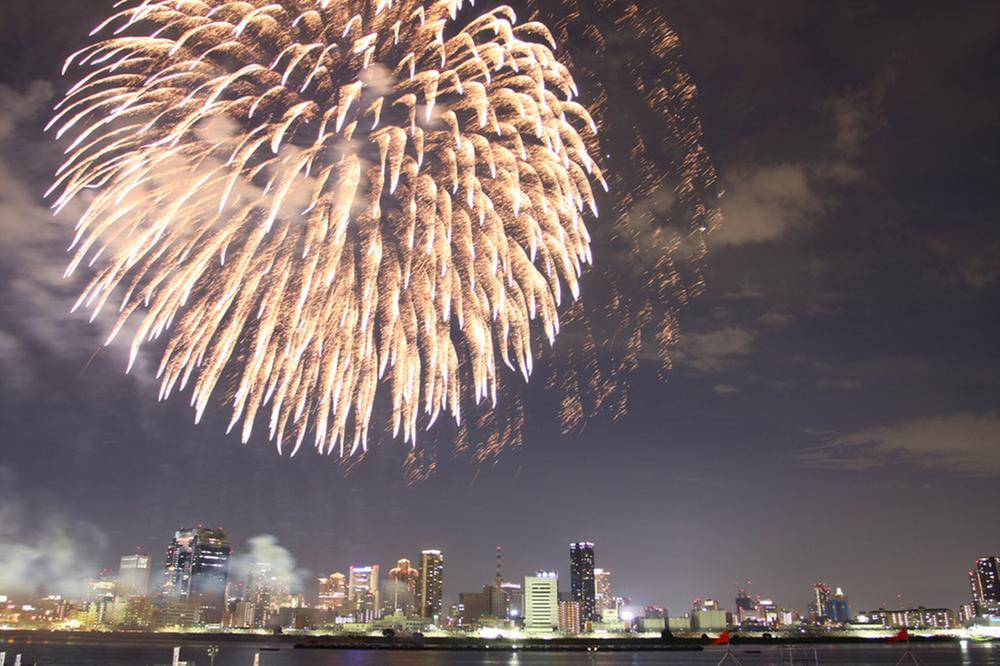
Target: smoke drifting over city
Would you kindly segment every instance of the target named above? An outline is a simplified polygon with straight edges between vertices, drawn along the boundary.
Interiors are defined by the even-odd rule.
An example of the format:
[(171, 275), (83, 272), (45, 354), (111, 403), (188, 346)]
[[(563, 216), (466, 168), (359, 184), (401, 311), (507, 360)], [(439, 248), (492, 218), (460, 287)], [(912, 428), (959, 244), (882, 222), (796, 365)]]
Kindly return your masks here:
[(72, 520), (55, 511), (36, 521), (34, 511), (27, 511), (23, 501), (14, 494), (15, 476), (9, 468), (0, 466), (0, 586), (1, 594), (34, 595), (42, 593), (80, 596), (85, 577), (93, 576), (107, 548), (107, 538), (99, 528), (89, 523)]

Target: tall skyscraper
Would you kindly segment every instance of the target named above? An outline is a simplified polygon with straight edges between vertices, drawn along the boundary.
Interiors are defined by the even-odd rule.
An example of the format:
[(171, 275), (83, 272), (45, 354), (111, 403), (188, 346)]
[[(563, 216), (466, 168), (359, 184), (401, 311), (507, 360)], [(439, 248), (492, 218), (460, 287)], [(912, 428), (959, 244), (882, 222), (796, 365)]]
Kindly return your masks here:
[(443, 599), (443, 572), (444, 560), (443, 553), (439, 550), (423, 550), (421, 554), (420, 577), (420, 593), (419, 597), (420, 615), (426, 618), (432, 618), (441, 614)]
[(580, 618), (582, 623), (597, 619), (595, 601), (594, 548), (594, 544), (589, 542), (578, 542), (570, 544), (570, 557), (571, 563), (570, 578), (572, 599), (580, 603)]
[(610, 576), (610, 571), (599, 568), (594, 568), (595, 590), (595, 612), (599, 617), (604, 609), (616, 608)]
[(758, 604), (744, 589), (738, 591), (735, 599), (736, 615), (736, 619), (739, 624), (758, 619)]
[(845, 623), (850, 621), (850, 616), (849, 601), (847, 595), (838, 587), (833, 597), (829, 600), (827, 610), (825, 615), (834, 622), (839, 623)]
[(379, 578), (380, 565), (375, 564), (364, 566), (351, 566), (349, 572), (348, 594), (351, 601), (357, 609), (357, 621), (369, 621), (375, 618), (380, 609)]
[(382, 595), (382, 603), (385, 610), (391, 614), (398, 611), (408, 615), (416, 611), (416, 601), (420, 576), (420, 572), (413, 567), (409, 559), (404, 558), (397, 561), (396, 566), (389, 571)]
[(148, 594), (150, 575), (151, 558), (144, 554), (124, 555), (120, 561), (116, 591), (116, 596), (124, 598), (136, 596), (142, 596)]
[(972, 590), (972, 599), (976, 615), (995, 615), (1000, 614), (1000, 557), (992, 556), (977, 559), (973, 570), (968, 573)]
[(524, 627), (526, 631), (551, 631), (559, 626), (558, 605), (558, 574), (554, 572), (539, 572), (534, 576), (526, 576), (524, 587), (524, 604), (525, 608)]
[(815, 621), (820, 621), (828, 617), (828, 613), (832, 591), (828, 584), (821, 582), (816, 582), (813, 587), (814, 601), (810, 603), (810, 612), (811, 618)]
[(289, 605), (291, 596), (290, 589), (290, 581), (286, 577), (277, 575), (273, 565), (268, 562), (253, 562), (250, 566), (245, 587), (246, 593), (246, 600), (252, 603), (254, 607), (254, 626), (261, 628), (269, 625), (270, 618), (278, 613), (283, 606)]
[(167, 552), (164, 583), (162, 593), (164, 600), (188, 602), (198, 605), (201, 609), (202, 622), (209, 624), (220, 623), (225, 605), (225, 592), (231, 552), (230, 542), (222, 529), (213, 529), (200, 527), (181, 529), (176, 532)]
[(319, 579), (319, 607), (325, 610), (336, 610), (342, 608), (345, 604), (347, 600), (347, 589), (345, 581), (345, 577), (342, 573), (336, 572), (327, 577)]

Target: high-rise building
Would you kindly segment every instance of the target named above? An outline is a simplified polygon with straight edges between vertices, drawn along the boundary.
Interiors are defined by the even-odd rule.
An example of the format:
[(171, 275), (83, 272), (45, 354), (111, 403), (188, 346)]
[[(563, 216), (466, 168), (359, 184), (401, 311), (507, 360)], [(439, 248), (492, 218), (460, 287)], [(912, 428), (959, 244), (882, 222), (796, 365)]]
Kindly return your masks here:
[(348, 595), (357, 610), (356, 617), (357, 621), (371, 621), (377, 616), (380, 608), (379, 585), (379, 565), (375, 564), (364, 566), (351, 566), (349, 572)]
[(347, 591), (344, 574), (336, 572), (327, 577), (319, 579), (319, 592), (318, 597), (319, 603), (319, 607), (325, 610), (337, 610), (343, 607), (347, 601)]
[(98, 572), (97, 577), (89, 577), (84, 580), (84, 601), (88, 603), (111, 603), (115, 596), (116, 584), (113, 572), (109, 569), (103, 569)]
[(408, 615), (414, 613), (416, 609), (416, 600), (420, 576), (420, 572), (412, 566), (409, 559), (404, 558), (398, 560), (395, 567), (390, 570), (383, 588), (382, 599), (383, 610), (391, 614), (398, 611)]
[(817, 582), (813, 586), (814, 601), (810, 603), (810, 616), (813, 621), (821, 621), (827, 617), (827, 613), (831, 598), (831, 589), (828, 584), (821, 582)]
[(615, 600), (611, 583), (610, 571), (602, 568), (594, 568), (595, 594), (595, 611), (599, 616), (604, 609), (615, 607)]
[(573, 600), (580, 602), (580, 614), (582, 623), (596, 619), (595, 595), (594, 544), (589, 542), (578, 542), (570, 544), (570, 559), (571, 567), (570, 572), (571, 594)]
[(524, 595), (522, 585), (510, 582), (505, 582), (501, 584), (501, 588), (504, 592), (507, 603), (507, 612), (506, 619), (513, 620), (517, 620), (523, 616), (524, 612)]
[(206, 624), (221, 624), (223, 610), (225, 606), (225, 592), (231, 552), (230, 542), (222, 529), (213, 529), (200, 527), (181, 529), (176, 532), (167, 552), (162, 598), (168, 602), (187, 602), (200, 608), (201, 621)]
[(744, 589), (738, 591), (735, 599), (736, 613), (736, 622), (741, 625), (748, 622), (753, 622), (758, 619), (757, 608), (757, 603)]
[(580, 606), (580, 602), (573, 600), (564, 600), (558, 602), (558, 627), (561, 632), (576, 634), (580, 633), (581, 629)]
[(271, 563), (258, 561), (250, 564), (245, 589), (245, 599), (254, 605), (254, 626), (259, 628), (268, 627), (271, 618), (277, 615), (282, 607), (290, 605), (291, 598), (290, 581), (287, 576), (279, 575)]
[(558, 627), (558, 574), (554, 572), (539, 572), (534, 576), (526, 576), (524, 587), (524, 603), (525, 607), (524, 628), (528, 631), (550, 631)]
[(827, 606), (824, 615), (833, 622), (838, 623), (845, 623), (850, 621), (850, 614), (848, 598), (839, 586), (832, 598), (827, 602)]
[(124, 555), (120, 561), (116, 591), (116, 596), (125, 598), (135, 596), (142, 596), (148, 594), (151, 558), (144, 554)]
[(423, 550), (421, 554), (419, 596), (420, 616), (427, 618), (434, 618), (441, 616), (443, 597), (443, 575), (444, 557), (441, 550)]
[(477, 624), (484, 618), (491, 618), (495, 617), (491, 611), (491, 593), (494, 588), (491, 586), (484, 586), (481, 592), (459, 593), (459, 604), (461, 611), (461, 618), (462, 624), (467, 626)]
[(947, 629), (955, 626), (955, 618), (952, 609), (919, 607), (914, 609), (907, 609), (889, 610), (882, 608), (865, 613), (871, 623), (879, 623), (888, 628), (900, 628), (905, 627), (919, 629)]
[(1000, 614), (1000, 556), (981, 557), (975, 562), (974, 569), (968, 573), (972, 592), (972, 599), (975, 610), (977, 616)]

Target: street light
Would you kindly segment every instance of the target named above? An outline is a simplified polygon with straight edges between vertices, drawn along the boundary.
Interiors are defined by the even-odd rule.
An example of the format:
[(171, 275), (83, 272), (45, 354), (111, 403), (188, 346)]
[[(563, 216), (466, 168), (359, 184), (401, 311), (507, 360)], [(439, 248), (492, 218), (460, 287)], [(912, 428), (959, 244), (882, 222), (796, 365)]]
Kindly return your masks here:
[(210, 666), (214, 666), (214, 661), (216, 656), (219, 652), (219, 648), (215, 645), (212, 645), (207, 648), (207, 653), (210, 658)]

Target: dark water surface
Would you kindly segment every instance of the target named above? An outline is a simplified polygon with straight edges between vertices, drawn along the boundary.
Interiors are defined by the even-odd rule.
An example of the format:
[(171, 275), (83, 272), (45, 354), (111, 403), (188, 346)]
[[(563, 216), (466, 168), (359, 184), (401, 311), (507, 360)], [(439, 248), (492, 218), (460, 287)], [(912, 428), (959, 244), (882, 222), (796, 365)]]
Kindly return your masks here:
[[(275, 643), (276, 651), (262, 651), (267, 644), (230, 642), (221, 645), (215, 666), (252, 666), (255, 653), (260, 653), (260, 666), (434, 666), (448, 664), (471, 666), (496, 665), (546, 665), (567, 666), (578, 664), (617, 666), (629, 664), (648, 665), (717, 664), (724, 655), (724, 648), (707, 648), (701, 652), (541, 653), (535, 652), (324, 650), (296, 650), (287, 643)], [(16, 653), (22, 653), (22, 665), (57, 666), (140, 666), (169, 665), (172, 657), (171, 642), (151, 640), (143, 643), (109, 641), (102, 644), (57, 642), (0, 637), (0, 652), (7, 651), (6, 666), (12, 666)], [(732, 654), (744, 665), (781, 665), (804, 666), (808, 664), (842, 664), (892, 666), (903, 656), (906, 648), (887, 645), (812, 645), (793, 648), (791, 662), (788, 646), (734, 646)], [(1000, 664), (1000, 644), (970, 643), (965, 646), (950, 643), (914, 646), (917, 663), (932, 665)], [(181, 659), (200, 666), (211, 665), (205, 649), (210, 644), (187, 640), (182, 646)], [(908, 659), (902, 663), (915, 663)]]

